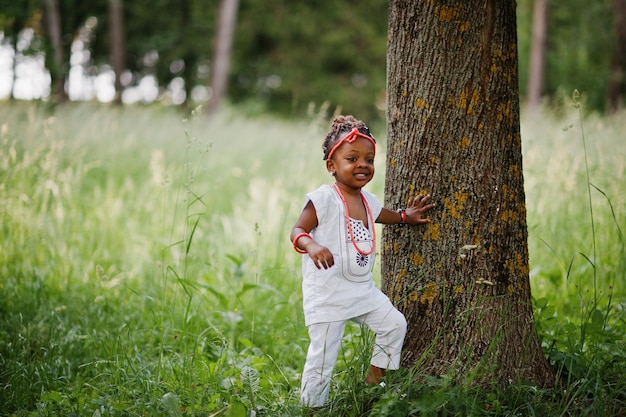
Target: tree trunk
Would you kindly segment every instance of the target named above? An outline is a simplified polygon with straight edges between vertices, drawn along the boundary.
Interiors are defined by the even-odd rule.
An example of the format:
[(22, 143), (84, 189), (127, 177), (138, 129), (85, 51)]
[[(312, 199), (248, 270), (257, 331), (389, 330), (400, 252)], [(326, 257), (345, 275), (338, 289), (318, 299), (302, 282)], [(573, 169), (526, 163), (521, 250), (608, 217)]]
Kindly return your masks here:
[(431, 213), (432, 222), (425, 228), (388, 226), (383, 230), (382, 269), (383, 289), (406, 316), (409, 326), (403, 359), (404, 366), (420, 365), (418, 370), (437, 375), (442, 374), (483, 382), (494, 381), (504, 384), (525, 380), (547, 387), (553, 383), (554, 374), (542, 351), (534, 324), (530, 290), (525, 202), (522, 166), (515, 1), (491, 0), (443, 1), (391, 0), (389, 13), (388, 76), (388, 144), (385, 206), (401, 208), (417, 194), (426, 190), (432, 194), (437, 205)]
[(23, 21), (16, 18), (13, 22), (11, 44), (12, 48), (14, 52), (12, 62), (11, 90), (9, 100), (13, 101), (15, 99), (14, 95), (17, 76), (18, 57), (19, 51), (18, 49), (19, 35), (24, 26)]
[(62, 103), (67, 102), (68, 98), (65, 86), (67, 75), (65, 57), (62, 40), (61, 18), (59, 10), (59, 5), (57, 0), (45, 0), (46, 27), (52, 48), (53, 56), (52, 62), (47, 66), (50, 72), (52, 83), (51, 89), (54, 95), (56, 91), (56, 103)]
[(230, 56), (238, 6), (238, 0), (221, 0), (219, 18), (214, 52), (211, 78), (210, 85), (212, 90), (207, 109), (208, 114), (214, 113), (218, 108), (227, 90), (228, 75), (228, 71), (230, 64)]
[(123, 12), (122, 0), (109, 0), (109, 11), (110, 25), (109, 29), (110, 39), (111, 64), (115, 75), (115, 95), (113, 103), (119, 106), (122, 102), (121, 97), (122, 97), (123, 87), (121, 81), (121, 75), (124, 69), (125, 64), (124, 39)]
[(626, 0), (614, 0), (614, 20), (615, 44), (614, 48), (607, 94), (607, 113), (614, 114), (623, 108), (626, 85)]
[(181, 18), (180, 23), (181, 24), (180, 31), (183, 45), (184, 44), (182, 56), (184, 64), (184, 69), (181, 75), (184, 81), (185, 95), (185, 100), (181, 107), (188, 108), (192, 100), (191, 94), (194, 86), (194, 77), (198, 61), (197, 56), (190, 44), (192, 37), (192, 33), (194, 29), (192, 25), (193, 17), (192, 5), (190, 0), (183, 0), (178, 2), (180, 9)]
[(548, 0), (535, 0), (534, 5), (531, 45), (528, 85), (527, 88), (527, 98), (526, 102), (528, 110), (533, 111), (538, 107), (543, 91), (545, 65), (546, 43), (548, 27)]

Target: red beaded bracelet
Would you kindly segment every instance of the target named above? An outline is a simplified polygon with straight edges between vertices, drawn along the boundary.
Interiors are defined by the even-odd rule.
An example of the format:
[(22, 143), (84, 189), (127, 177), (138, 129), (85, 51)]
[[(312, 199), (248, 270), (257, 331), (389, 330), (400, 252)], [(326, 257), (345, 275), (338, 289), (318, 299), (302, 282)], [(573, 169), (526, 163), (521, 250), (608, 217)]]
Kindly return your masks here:
[(400, 225), (401, 227), (406, 225), (406, 220), (407, 218), (406, 211), (403, 209), (397, 211), (401, 214), (401, 220)]
[(293, 243), (293, 244), (295, 251), (301, 254), (303, 254), (308, 253), (297, 246), (298, 240), (302, 237), (308, 237), (313, 240), (312, 236), (308, 233), (300, 233), (294, 238)]

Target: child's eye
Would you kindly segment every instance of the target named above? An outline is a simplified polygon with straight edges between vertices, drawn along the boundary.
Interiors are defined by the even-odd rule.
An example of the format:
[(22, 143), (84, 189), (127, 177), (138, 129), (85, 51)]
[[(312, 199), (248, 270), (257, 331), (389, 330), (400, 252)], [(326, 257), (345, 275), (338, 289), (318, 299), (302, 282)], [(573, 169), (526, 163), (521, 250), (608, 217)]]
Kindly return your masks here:
[(374, 159), (369, 159), (366, 161), (370, 164), (374, 164)]
[(348, 157), (347, 160), (351, 162), (356, 162), (357, 160), (357, 158), (355, 157)]

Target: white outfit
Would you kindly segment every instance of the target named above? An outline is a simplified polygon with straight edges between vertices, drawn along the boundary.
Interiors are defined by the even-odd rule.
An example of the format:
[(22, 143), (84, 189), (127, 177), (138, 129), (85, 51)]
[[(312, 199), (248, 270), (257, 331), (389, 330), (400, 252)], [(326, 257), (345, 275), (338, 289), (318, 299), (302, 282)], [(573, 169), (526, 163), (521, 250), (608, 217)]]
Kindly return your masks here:
[[(313, 407), (322, 406), (327, 401), (330, 380), (340, 347), (346, 323), (350, 320), (369, 327), (377, 334), (371, 364), (382, 369), (395, 369), (399, 367), (401, 349), (406, 332), (406, 321), (403, 315), (393, 307), (387, 296), (377, 289), (372, 279), (372, 270), (376, 252), (366, 255), (361, 254), (354, 247), (345, 220), (345, 207), (336, 190), (331, 185), (324, 185), (307, 195), (306, 205), (310, 200), (316, 209), (318, 226), (310, 232), (314, 240), (329, 249), (334, 256), (335, 264), (329, 269), (318, 269), (308, 255), (303, 255), (303, 303), (305, 320), (311, 340), (302, 377), (301, 397), (303, 404)], [(369, 252), (373, 244), (373, 222), (369, 220), (367, 229), (361, 221), (351, 219), (354, 239), (362, 251)], [(383, 206), (373, 194), (362, 191), (372, 212), (372, 218), (376, 220)]]

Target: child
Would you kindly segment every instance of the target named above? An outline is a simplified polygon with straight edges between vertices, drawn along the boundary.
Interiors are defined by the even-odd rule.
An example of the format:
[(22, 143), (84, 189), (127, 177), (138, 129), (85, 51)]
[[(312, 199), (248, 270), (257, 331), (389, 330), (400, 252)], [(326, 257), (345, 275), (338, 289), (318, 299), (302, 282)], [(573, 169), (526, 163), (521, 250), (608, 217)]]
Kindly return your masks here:
[(307, 407), (320, 407), (327, 401), (331, 376), (339, 351), (344, 330), (348, 321), (366, 325), (376, 333), (376, 340), (366, 380), (368, 384), (380, 383), (387, 369), (399, 369), (401, 350), (406, 332), (406, 319), (391, 303), (387, 296), (375, 287), (372, 277), (376, 243), (375, 222), (386, 224), (424, 224), (430, 221), (423, 215), (435, 205), (428, 203), (430, 195), (419, 195), (410, 202), (407, 209), (396, 212), (384, 208), (375, 196), (361, 189), (374, 178), (375, 140), (364, 123), (351, 116), (337, 116), (322, 146), (327, 170), (335, 179), (335, 184), (322, 186), (309, 194), (302, 212), (291, 232), (290, 237), (296, 251), (307, 255), (303, 257), (303, 302), (305, 321), (311, 339), (302, 376), (301, 401)]

